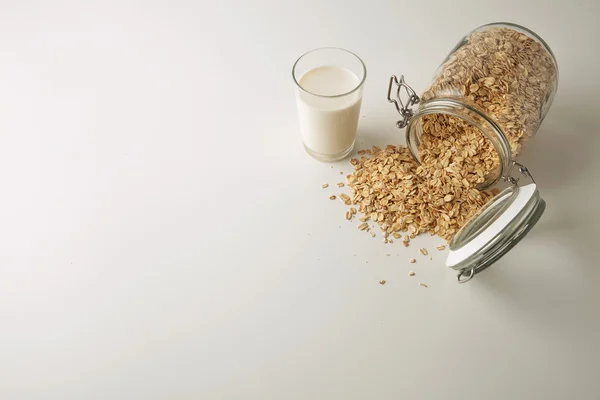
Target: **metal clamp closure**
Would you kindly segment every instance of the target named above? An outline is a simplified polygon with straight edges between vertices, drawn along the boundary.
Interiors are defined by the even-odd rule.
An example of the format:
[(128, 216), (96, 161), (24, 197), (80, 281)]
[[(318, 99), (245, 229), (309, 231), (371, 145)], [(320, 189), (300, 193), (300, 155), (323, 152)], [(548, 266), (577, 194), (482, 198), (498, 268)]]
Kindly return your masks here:
[[(420, 98), (416, 94), (416, 93), (410, 86), (405, 83), (403, 74), (399, 80), (394, 74), (390, 79), (388, 90), (387, 98), (389, 102), (394, 104), (398, 112), (403, 118), (396, 124), (398, 128), (405, 128), (410, 119), (414, 115), (414, 111), (410, 107), (420, 102)], [(401, 90), (404, 89), (404, 94), (406, 94), (407, 99), (405, 104), (401, 96)], [(397, 86), (395, 96), (395, 98), (392, 98), (392, 91), (394, 84)]]
[(528, 169), (528, 168), (519, 163), (513, 161), (511, 166), (504, 180), (514, 185), (518, 184), (520, 178), (519, 177), (515, 177), (511, 175), (512, 172), (514, 167), (517, 166), (519, 170), (520, 173), (531, 180), (534, 184), (536, 183), (532, 175)]

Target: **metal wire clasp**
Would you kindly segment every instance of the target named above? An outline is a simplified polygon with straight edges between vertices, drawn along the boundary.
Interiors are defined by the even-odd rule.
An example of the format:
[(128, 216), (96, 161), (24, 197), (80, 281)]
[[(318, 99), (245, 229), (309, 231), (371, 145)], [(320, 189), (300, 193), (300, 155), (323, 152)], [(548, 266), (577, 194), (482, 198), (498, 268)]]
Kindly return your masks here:
[(514, 167), (517, 166), (519, 170), (520, 173), (531, 180), (534, 184), (536, 183), (532, 175), (528, 169), (528, 168), (519, 163), (518, 163), (514, 161), (513, 162), (509, 170), (504, 179), (510, 183), (514, 185), (518, 184), (520, 178), (516, 177), (513, 177), (511, 174)]
[[(403, 118), (396, 124), (398, 128), (405, 128), (410, 119), (414, 114), (414, 111), (410, 107), (420, 102), (420, 98), (416, 94), (416, 93), (410, 86), (405, 83), (403, 74), (399, 80), (394, 74), (390, 79), (388, 90), (387, 98), (389, 102), (394, 104), (398, 112)], [(405, 93), (407, 96), (406, 105), (401, 97), (401, 89), (404, 88)], [(392, 89), (395, 83), (397, 87), (394, 99), (392, 97)]]

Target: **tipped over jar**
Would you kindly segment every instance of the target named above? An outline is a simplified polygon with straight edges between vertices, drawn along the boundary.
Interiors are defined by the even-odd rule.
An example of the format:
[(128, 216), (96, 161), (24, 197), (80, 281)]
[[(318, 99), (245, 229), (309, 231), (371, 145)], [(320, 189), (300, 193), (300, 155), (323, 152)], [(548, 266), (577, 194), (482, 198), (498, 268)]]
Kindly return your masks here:
[[(420, 97), (401, 78), (391, 77), (388, 89), (388, 100), (395, 105), (402, 118), (396, 125), (400, 128), (406, 127), (406, 141), (413, 158), (421, 163), (416, 172), (426, 177), (431, 191), (449, 195), (454, 200), (447, 204), (439, 203), (433, 212), (449, 213), (449, 220), (439, 222), (452, 236), (446, 266), (458, 270), (458, 282), (465, 282), (492, 264), (513, 247), (537, 222), (545, 210), (545, 203), (529, 170), (516, 161), (526, 143), (538, 130), (551, 105), (558, 86), (558, 70), (556, 60), (549, 46), (535, 33), (521, 26), (508, 23), (495, 23), (479, 27), (462, 38), (438, 69), (431, 84)], [(511, 185), (495, 196), (485, 190), (498, 182), (502, 178)], [(453, 218), (456, 210), (469, 218), (466, 222)], [(518, 183), (521, 173), (531, 182), (525, 185)]]

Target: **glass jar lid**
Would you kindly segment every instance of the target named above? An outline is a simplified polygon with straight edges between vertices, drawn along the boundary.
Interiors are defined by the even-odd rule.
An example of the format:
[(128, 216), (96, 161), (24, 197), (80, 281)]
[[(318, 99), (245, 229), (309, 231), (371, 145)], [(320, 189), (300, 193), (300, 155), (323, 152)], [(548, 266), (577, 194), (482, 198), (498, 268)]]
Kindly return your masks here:
[[(519, 187), (515, 178), (508, 178), (511, 185), (492, 199), (459, 230), (450, 243), (450, 251), (446, 261), (446, 266), (459, 271), (458, 278), (459, 283), (463, 283), (471, 279), (475, 274), (484, 270), (500, 258), (521, 240), (537, 222), (545, 210), (545, 201), (541, 198), (535, 182)], [(520, 166), (523, 173), (531, 176), (525, 167)]]

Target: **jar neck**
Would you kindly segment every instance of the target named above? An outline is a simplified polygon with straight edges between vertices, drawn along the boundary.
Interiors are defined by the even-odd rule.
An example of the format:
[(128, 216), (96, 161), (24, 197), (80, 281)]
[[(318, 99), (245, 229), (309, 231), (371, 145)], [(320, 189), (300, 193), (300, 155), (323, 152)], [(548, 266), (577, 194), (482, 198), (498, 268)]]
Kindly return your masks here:
[(480, 189), (485, 189), (495, 184), (503, 177), (509, 174), (512, 164), (512, 155), (509, 143), (501, 128), (490, 118), (474, 107), (454, 98), (434, 98), (421, 104), (418, 109), (409, 122), (406, 129), (406, 140), (407, 146), (416, 161), (420, 163), (419, 148), (421, 141), (423, 117), (427, 115), (442, 114), (459, 118), (478, 129), (493, 145), (499, 157), (499, 169), (497, 173), (492, 176), (487, 177), (485, 182), (480, 186)]

